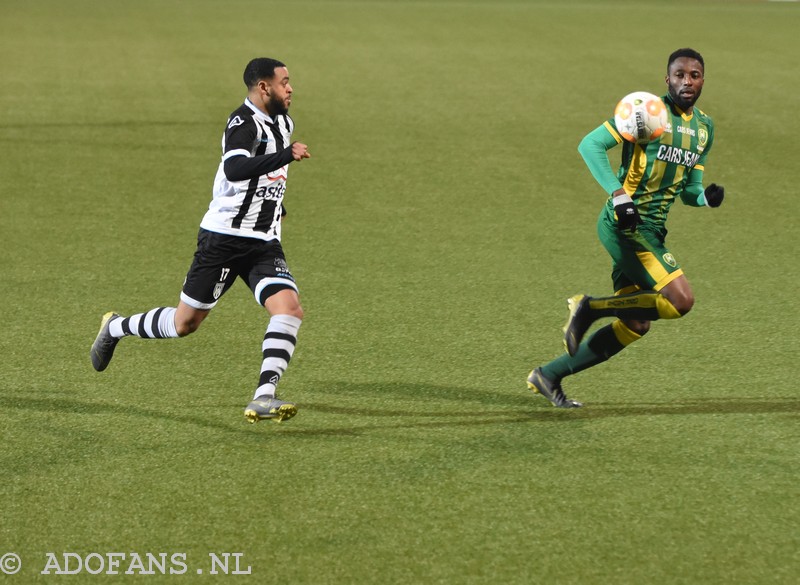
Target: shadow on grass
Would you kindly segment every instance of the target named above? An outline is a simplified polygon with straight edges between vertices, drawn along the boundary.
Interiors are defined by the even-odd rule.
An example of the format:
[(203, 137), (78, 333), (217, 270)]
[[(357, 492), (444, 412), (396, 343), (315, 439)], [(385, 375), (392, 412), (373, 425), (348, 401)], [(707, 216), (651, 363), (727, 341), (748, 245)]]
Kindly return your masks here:
[[(579, 409), (555, 409), (540, 397), (523, 390), (517, 395), (458, 387), (396, 382), (380, 383), (363, 383), (329, 382), (320, 385), (329, 392), (330, 402), (298, 402), (299, 410), (333, 415), (323, 427), (310, 428), (303, 425), (301, 419), (279, 425), (264, 421), (257, 428), (276, 429), (281, 436), (357, 436), (367, 431), (408, 428), (435, 428), (481, 426), (540, 422), (564, 424), (620, 417), (643, 416), (761, 414), (797, 414), (800, 410), (800, 398), (732, 398), (710, 397), (671, 403), (620, 403), (592, 402)], [(139, 407), (132, 403), (109, 403), (87, 402), (55, 395), (44, 398), (17, 395), (0, 397), (0, 404), (3, 408), (59, 414), (74, 414), (128, 416), (165, 421), (254, 437), (253, 428), (242, 419), (234, 420), (224, 415), (232, 405), (208, 404), (194, 408), (194, 414), (180, 414)], [(382, 398), (395, 402), (403, 399), (409, 407), (401, 409), (366, 406)], [(348, 417), (347, 426), (338, 426), (338, 416)], [(456, 404), (448, 407), (448, 400)]]
[[(494, 425), (539, 422), (564, 424), (621, 417), (644, 416), (762, 414), (800, 414), (800, 398), (748, 398), (708, 397), (669, 403), (624, 403), (590, 402), (580, 409), (556, 409), (543, 398), (523, 389), (515, 394), (457, 387), (395, 382), (369, 384), (365, 383), (329, 382), (318, 384), (340, 400), (333, 401), (304, 403), (299, 406), (306, 410), (365, 419), (394, 418), (400, 421), (353, 426), (347, 434), (383, 429)], [(385, 409), (368, 406), (352, 406), (361, 396), (367, 404), (376, 402), (381, 396), (408, 401), (408, 409)], [(313, 433), (313, 429), (293, 429), (292, 433)], [(457, 403), (450, 409), (441, 403), (449, 400)], [(434, 408), (425, 408), (425, 403), (434, 403)]]
[[(407, 401), (408, 407), (401, 410), (357, 409), (367, 416), (462, 417), (480, 417), (490, 415), (509, 415), (509, 408), (519, 408), (519, 414), (526, 412), (530, 415), (564, 413), (573, 418), (585, 419), (621, 416), (633, 416), (714, 414), (799, 413), (800, 409), (800, 398), (738, 397), (704, 397), (667, 403), (651, 402), (617, 402), (589, 401), (583, 409), (555, 409), (542, 397), (527, 390), (523, 387), (517, 392), (482, 390), (450, 386), (396, 382), (372, 383), (320, 382), (316, 384), (325, 390), (325, 394), (338, 399), (319, 403), (304, 403), (303, 407), (333, 414), (353, 414), (352, 406), (337, 406), (334, 402), (353, 402), (347, 398), (365, 398), (366, 402), (375, 402), (382, 397)], [(452, 401), (456, 405), (451, 409), (446, 409), (445, 401)], [(433, 410), (424, 407), (431, 402), (437, 406)]]
[[(107, 416), (133, 416), (156, 420), (160, 419), (172, 422), (183, 423), (224, 431), (235, 431), (236, 427), (231, 424), (224, 424), (221, 418), (218, 422), (204, 418), (196, 414), (192, 415), (182, 415), (138, 407), (133, 404), (86, 402), (71, 398), (65, 398), (55, 395), (45, 399), (18, 395), (14, 397), (6, 396), (0, 396), (0, 407), (7, 409), (15, 409), (40, 413), (47, 412), (54, 414), (77, 414)], [(220, 409), (212, 406), (199, 407), (202, 410), (212, 409), (217, 414)]]
[[(739, 398), (711, 398), (668, 404), (642, 403), (611, 404), (605, 403), (591, 403), (579, 409), (558, 409), (553, 407), (541, 397), (531, 397), (525, 409), (515, 412), (504, 410), (484, 410), (477, 412), (426, 412), (400, 411), (360, 408), (355, 411), (351, 408), (314, 403), (302, 405), (306, 409), (335, 415), (360, 416), (367, 418), (389, 417), (393, 418), (438, 419), (434, 420), (421, 420), (359, 426), (351, 430), (359, 432), (384, 429), (493, 425), (515, 423), (552, 423), (565, 424), (621, 417), (643, 416), (761, 414), (800, 414), (800, 399), (790, 398), (761, 399)], [(301, 429), (296, 432), (311, 433), (311, 429)], [(459, 420), (442, 420), (442, 418), (458, 418)]]
[(700, 399), (685, 400), (669, 404), (655, 403), (589, 403), (586, 408), (580, 410), (579, 415), (585, 418), (605, 418), (619, 416), (638, 416), (683, 415), (701, 415), (714, 414), (718, 415), (739, 414), (795, 414), (800, 413), (800, 398), (733, 398), (707, 397)]
[(58, 121), (51, 123), (44, 122), (6, 123), (0, 124), (0, 129), (27, 129), (47, 127), (66, 128), (97, 128), (140, 127), (155, 127), (174, 126), (197, 127), (196, 123), (192, 121), (168, 120), (159, 121), (151, 120), (130, 120), (113, 120), (101, 122), (94, 121), (70, 122)]

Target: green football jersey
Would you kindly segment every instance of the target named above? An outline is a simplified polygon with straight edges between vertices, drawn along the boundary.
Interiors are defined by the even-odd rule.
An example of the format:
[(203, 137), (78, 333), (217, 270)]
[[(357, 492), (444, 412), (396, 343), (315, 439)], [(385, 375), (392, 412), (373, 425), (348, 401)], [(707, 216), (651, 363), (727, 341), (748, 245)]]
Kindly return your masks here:
[[(584, 139), (599, 138), (606, 150), (618, 144), (623, 144), (620, 168), (616, 176), (617, 181), (603, 181), (592, 168), (593, 173), (610, 194), (621, 185), (634, 201), (643, 220), (653, 223), (663, 225), (672, 204), (679, 195), (686, 204), (697, 206), (703, 204), (701, 177), (705, 166), (705, 160), (713, 144), (714, 128), (711, 118), (695, 106), (688, 116), (674, 105), (667, 94), (661, 98), (667, 106), (668, 120), (666, 131), (656, 141), (642, 145), (627, 142), (619, 135), (613, 117)], [(596, 134), (603, 128), (610, 134), (616, 144)], [(610, 199), (606, 206), (613, 215), (613, 206)], [(685, 192), (690, 179), (692, 184), (689, 192)], [(589, 164), (586, 152), (582, 151)]]

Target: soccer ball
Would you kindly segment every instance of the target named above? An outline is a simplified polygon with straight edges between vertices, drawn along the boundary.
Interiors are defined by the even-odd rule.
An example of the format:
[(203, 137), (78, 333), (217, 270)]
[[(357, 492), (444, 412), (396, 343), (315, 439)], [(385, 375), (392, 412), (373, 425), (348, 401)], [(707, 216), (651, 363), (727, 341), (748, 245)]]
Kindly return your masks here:
[(629, 94), (622, 98), (616, 106), (614, 118), (617, 129), (620, 134), (626, 141), (639, 144), (646, 144), (659, 138), (665, 131), (668, 119), (666, 108), (662, 100), (656, 95), (647, 92), (638, 91)]

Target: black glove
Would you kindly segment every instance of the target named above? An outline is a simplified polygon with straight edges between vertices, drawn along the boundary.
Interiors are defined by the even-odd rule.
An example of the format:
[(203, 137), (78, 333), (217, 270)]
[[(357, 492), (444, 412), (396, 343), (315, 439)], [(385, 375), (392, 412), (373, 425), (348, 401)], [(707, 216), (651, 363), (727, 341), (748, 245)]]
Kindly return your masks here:
[(705, 198), (708, 206), (714, 208), (718, 207), (722, 204), (724, 197), (724, 187), (716, 185), (715, 183), (712, 183), (707, 186), (704, 192)]
[(620, 230), (628, 230), (635, 231), (638, 224), (642, 223), (641, 219), (636, 206), (629, 196), (625, 195), (614, 197), (614, 210), (617, 217), (617, 225)]

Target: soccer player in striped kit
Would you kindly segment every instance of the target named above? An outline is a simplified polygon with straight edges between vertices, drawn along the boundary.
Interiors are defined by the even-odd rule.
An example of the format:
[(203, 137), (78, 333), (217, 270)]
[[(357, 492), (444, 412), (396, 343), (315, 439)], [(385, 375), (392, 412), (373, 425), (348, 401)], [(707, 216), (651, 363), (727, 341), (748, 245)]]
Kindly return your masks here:
[(271, 314), (262, 345), (263, 358), (258, 383), (252, 400), (245, 409), (245, 416), (251, 423), (263, 419), (284, 420), (296, 415), (296, 404), (278, 399), (276, 393), (277, 385), (293, 354), (303, 314), (295, 281), (287, 265), (280, 240), (282, 216), (286, 214), (283, 203), (289, 164), (310, 157), (307, 145), (291, 141), (294, 124), (288, 114), (293, 92), (287, 67), (278, 60), (257, 57), (246, 66), (243, 77), (248, 93), (244, 103), (229, 116), (222, 140), (222, 156), (213, 185), (213, 197), (200, 225), (197, 248), (176, 307), (160, 307), (126, 318), (110, 311), (103, 316), (100, 329), (91, 349), (91, 362), (97, 371), (106, 370), (119, 339), (129, 335), (145, 339), (184, 337), (196, 331), (220, 298), (239, 276), (251, 288), (256, 300)]
[[(711, 118), (695, 106), (704, 85), (704, 60), (696, 50), (685, 48), (676, 51), (669, 56), (666, 76), (667, 94), (662, 98), (668, 110), (668, 127), (659, 139), (644, 145), (625, 142), (617, 131), (613, 117), (585, 136), (579, 146), (579, 151), (593, 176), (609, 196), (598, 220), (598, 235), (612, 258), (612, 278), (615, 294), (608, 297), (590, 297), (579, 293), (568, 300), (570, 315), (564, 328), (566, 353), (532, 371), (527, 381), (529, 388), (547, 398), (555, 407), (568, 408), (581, 407), (581, 403), (566, 397), (561, 386), (563, 378), (603, 362), (646, 334), (653, 320), (678, 318), (688, 313), (694, 304), (693, 292), (678, 262), (665, 246), (667, 214), (676, 197), (689, 206), (719, 207), (724, 197), (724, 188), (713, 183), (704, 188), (702, 182), (706, 159), (713, 144), (714, 126)], [(622, 167), (616, 175), (611, 168), (606, 151), (622, 143)], [(613, 322), (600, 328), (585, 340), (584, 336), (593, 322), (604, 317), (614, 317)]]

